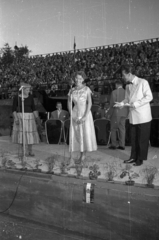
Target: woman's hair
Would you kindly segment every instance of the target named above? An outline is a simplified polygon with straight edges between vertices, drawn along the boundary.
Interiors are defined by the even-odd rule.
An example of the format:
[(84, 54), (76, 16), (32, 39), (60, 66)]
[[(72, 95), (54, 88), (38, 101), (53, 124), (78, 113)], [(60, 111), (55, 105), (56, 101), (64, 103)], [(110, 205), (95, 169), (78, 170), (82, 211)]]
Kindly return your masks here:
[(81, 77), (85, 80), (87, 77), (84, 71), (76, 71), (74, 74), (74, 80), (77, 76), (78, 75), (83, 76)]
[(22, 86), (26, 89), (27, 88), (31, 88), (31, 85), (27, 83), (23, 82), (21, 82), (20, 84), (21, 88)]

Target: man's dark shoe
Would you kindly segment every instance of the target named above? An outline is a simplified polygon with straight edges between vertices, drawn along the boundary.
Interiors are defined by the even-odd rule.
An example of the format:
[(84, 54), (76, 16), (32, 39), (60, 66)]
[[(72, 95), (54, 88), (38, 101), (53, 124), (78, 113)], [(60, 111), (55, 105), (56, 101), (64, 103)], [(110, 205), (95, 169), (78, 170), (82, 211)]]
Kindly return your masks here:
[(118, 145), (117, 149), (124, 150), (125, 150), (125, 147), (119, 146)]
[(125, 160), (124, 163), (128, 164), (135, 163), (137, 161), (134, 159), (127, 159), (129, 160)]
[(143, 161), (137, 161), (132, 165), (135, 166), (139, 166), (143, 164)]
[(114, 146), (110, 146), (109, 149), (114, 150), (116, 150), (116, 147)]

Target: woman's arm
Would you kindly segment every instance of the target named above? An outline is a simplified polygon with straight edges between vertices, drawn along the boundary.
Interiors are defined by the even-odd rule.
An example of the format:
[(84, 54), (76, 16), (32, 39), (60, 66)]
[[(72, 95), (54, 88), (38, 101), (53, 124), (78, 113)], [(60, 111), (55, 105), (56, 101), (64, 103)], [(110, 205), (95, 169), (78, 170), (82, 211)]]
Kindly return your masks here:
[(18, 104), (18, 96), (15, 96), (13, 100), (12, 111), (15, 123), (16, 122), (18, 122), (17, 110)]
[(33, 111), (33, 112), (35, 119), (38, 118), (39, 118), (38, 111)]
[(81, 120), (83, 123), (85, 121), (91, 109), (92, 105), (91, 92), (89, 88), (88, 87), (87, 101), (86, 110), (84, 115)]
[(17, 121), (18, 121), (17, 112), (15, 110), (13, 113), (14, 120)]
[(35, 119), (39, 118), (39, 115), (37, 110), (36, 109), (34, 99), (32, 95), (30, 96), (31, 100), (31, 107), (33, 114), (35, 118)]
[(74, 89), (73, 88), (71, 89), (70, 90), (68, 94), (68, 99), (67, 104), (68, 110), (71, 116), (71, 106), (72, 108), (71, 104), (72, 106), (71, 95), (73, 93)]
[(71, 97), (69, 95), (68, 98), (67, 104), (68, 110), (71, 116)]

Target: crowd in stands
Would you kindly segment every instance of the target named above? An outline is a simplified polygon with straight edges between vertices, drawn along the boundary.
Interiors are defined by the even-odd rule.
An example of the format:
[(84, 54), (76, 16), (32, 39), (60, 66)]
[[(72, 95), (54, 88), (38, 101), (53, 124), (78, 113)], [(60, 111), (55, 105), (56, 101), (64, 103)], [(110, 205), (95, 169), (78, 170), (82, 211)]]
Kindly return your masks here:
[(67, 91), (69, 82), (73, 72), (77, 70), (84, 70), (88, 78), (87, 81), (89, 85), (93, 85), (97, 92), (104, 94), (108, 94), (108, 89), (112, 90), (112, 84), (114, 80), (121, 77), (119, 70), (120, 66), (124, 63), (130, 63), (136, 66), (137, 76), (143, 77), (148, 80), (153, 91), (157, 91), (157, 85), (159, 82), (159, 38), (136, 42), (132, 42), (105, 46), (87, 49), (73, 51), (57, 53), (46, 55), (41, 55), (26, 57), (21, 59), (17, 59), (10, 65), (7, 67), (0, 64), (0, 98), (12, 98), (18, 87), (20, 82), (23, 81), (32, 85), (34, 89), (45, 88), (47, 95), (54, 96), (57, 91)]

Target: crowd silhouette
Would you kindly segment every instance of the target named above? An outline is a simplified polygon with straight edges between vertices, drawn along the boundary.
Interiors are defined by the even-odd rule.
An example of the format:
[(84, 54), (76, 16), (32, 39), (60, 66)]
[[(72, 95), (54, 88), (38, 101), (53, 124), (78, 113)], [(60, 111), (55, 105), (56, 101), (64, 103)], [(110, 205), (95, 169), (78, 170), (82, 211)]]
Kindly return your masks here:
[(94, 48), (77, 50), (75, 51), (63, 52), (45, 55), (39, 55), (21, 58), (22, 59), (15, 59), (13, 63), (7, 66), (0, 65), (0, 98), (12, 98), (21, 81), (31, 84), (34, 89), (44, 89), (49, 96), (58, 96), (62, 91), (65, 95), (69, 87), (69, 83), (72, 73), (77, 70), (82, 70), (86, 73), (88, 86), (93, 84), (96, 91), (102, 94), (108, 94), (112, 89), (112, 85), (115, 80), (121, 78), (120, 72), (118, 70), (123, 63), (133, 64), (136, 68), (137, 76), (147, 79), (153, 92), (158, 91), (159, 75), (159, 38), (136, 42), (132, 42), (98, 47)]

